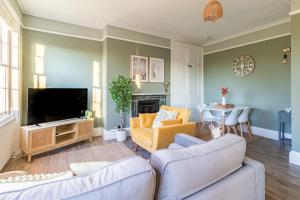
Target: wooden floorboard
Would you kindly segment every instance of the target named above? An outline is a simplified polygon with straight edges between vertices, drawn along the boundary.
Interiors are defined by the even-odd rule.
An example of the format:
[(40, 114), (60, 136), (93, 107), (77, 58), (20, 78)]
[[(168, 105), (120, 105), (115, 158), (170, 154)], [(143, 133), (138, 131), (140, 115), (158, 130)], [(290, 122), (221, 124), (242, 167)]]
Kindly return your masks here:
[[(247, 149), (246, 154), (247, 156), (263, 163), (266, 169), (266, 200), (300, 200), (300, 167), (288, 163), (288, 148), (289, 142), (286, 142), (284, 146), (281, 146), (278, 141), (273, 140), (257, 136), (253, 136), (251, 139), (247, 137)], [(20, 157), (10, 160), (1, 172), (17, 170), (26, 170), (32, 173), (47, 173), (68, 170), (68, 166), (72, 159), (68, 159), (67, 157), (76, 157), (76, 161), (85, 161), (89, 154), (96, 154), (99, 152), (93, 152), (92, 148), (106, 144), (113, 143), (116, 141), (105, 141), (100, 137), (95, 137), (91, 143), (86, 141), (46, 153), (38, 155), (33, 157), (33, 162), (28, 164), (26, 158)], [(206, 130), (197, 131), (201, 139), (209, 140), (211, 137), (210, 133)], [(144, 150), (140, 149), (137, 154), (145, 158), (149, 158), (150, 154)], [(134, 146), (129, 138), (124, 144), (132, 150), (133, 150)], [(112, 153), (110, 152), (107, 158), (113, 154), (120, 154), (119, 150)], [(124, 156), (126, 156), (128, 152), (124, 151)], [(91, 149), (90, 152), (86, 150)]]

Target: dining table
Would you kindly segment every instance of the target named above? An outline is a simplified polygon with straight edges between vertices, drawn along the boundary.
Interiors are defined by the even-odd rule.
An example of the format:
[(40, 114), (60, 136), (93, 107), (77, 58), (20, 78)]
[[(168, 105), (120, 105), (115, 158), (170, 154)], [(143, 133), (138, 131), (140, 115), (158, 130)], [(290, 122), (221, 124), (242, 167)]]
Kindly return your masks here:
[(222, 135), (224, 135), (225, 131), (225, 124), (226, 114), (230, 113), (231, 112), (235, 109), (237, 108), (241, 110), (242, 110), (247, 107), (251, 107), (248, 105), (233, 105), (229, 107), (225, 106), (221, 106), (220, 104), (209, 104), (211, 105), (207, 105), (199, 106), (198, 108), (200, 112), (200, 121), (202, 120), (203, 112), (204, 111), (208, 111), (216, 113), (220, 113), (221, 115), (221, 121), (222, 131)]

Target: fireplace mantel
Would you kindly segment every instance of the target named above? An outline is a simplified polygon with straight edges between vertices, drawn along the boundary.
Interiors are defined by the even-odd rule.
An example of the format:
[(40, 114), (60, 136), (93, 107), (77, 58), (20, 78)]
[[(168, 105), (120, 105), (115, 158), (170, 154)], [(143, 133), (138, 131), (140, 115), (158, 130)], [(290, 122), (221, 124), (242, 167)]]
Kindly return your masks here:
[(132, 96), (146, 96), (159, 95), (163, 95), (167, 96), (170, 94), (166, 93), (133, 93)]

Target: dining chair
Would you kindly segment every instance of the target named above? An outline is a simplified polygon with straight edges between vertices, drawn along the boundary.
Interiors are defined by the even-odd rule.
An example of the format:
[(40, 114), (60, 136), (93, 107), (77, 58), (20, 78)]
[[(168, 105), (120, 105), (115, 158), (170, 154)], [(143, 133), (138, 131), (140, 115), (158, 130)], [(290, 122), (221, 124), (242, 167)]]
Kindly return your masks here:
[[(233, 129), (234, 133), (237, 134), (237, 130), (236, 127), (238, 123), (238, 118), (241, 112), (241, 109), (239, 108), (235, 108), (225, 119), (225, 124), (224, 124), (227, 129), (227, 133), (229, 133), (231, 129)], [(217, 120), (218, 123), (221, 124), (222, 124), (222, 121), (221, 120)]]
[(215, 116), (210, 112), (212, 111), (207, 110), (203, 110), (201, 114), (201, 121), (200, 128), (206, 124), (209, 124), (216, 121)]
[(246, 125), (248, 134), (249, 137), (253, 136), (252, 135), (250, 119), (250, 115), (252, 108), (250, 107), (245, 107), (241, 113), (238, 118), (238, 122), (240, 130), (240, 133), (242, 137), (243, 135), (243, 125)]

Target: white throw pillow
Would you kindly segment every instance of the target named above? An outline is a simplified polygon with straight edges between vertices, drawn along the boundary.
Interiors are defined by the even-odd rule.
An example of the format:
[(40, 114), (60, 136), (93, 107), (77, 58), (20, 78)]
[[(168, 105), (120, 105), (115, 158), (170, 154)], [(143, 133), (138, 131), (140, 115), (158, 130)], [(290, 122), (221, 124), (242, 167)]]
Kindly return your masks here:
[(111, 164), (113, 162), (99, 161), (97, 162), (89, 162), (75, 163), (71, 163), (70, 166), (71, 172), (72, 170), (74, 174), (78, 176), (82, 176), (91, 174), (98, 171), (103, 168)]
[(166, 120), (175, 120), (177, 118), (178, 112), (174, 111), (169, 111), (162, 109), (160, 109), (160, 110), (157, 114), (155, 118), (153, 123), (152, 128), (155, 128), (160, 127), (160, 122)]
[(59, 180), (62, 180), (73, 177), (73, 173), (70, 171), (64, 171), (66, 172), (56, 173), (40, 174), (30, 175), (26, 175), (20, 176), (10, 177), (6, 179), (0, 179), (0, 193), (26, 189), (34, 186), (46, 183)]

